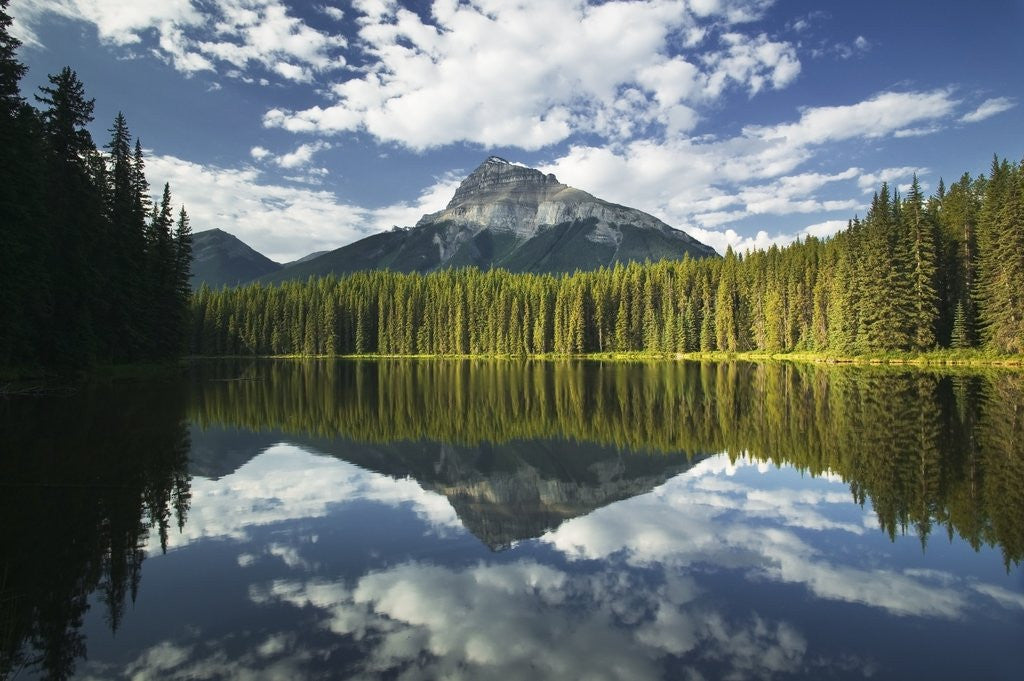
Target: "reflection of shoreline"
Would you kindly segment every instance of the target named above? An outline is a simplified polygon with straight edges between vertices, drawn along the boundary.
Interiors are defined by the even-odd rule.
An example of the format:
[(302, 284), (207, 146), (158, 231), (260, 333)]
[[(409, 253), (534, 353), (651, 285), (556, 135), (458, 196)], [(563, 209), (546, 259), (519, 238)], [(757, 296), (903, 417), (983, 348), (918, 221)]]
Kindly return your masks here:
[[(326, 441), (341, 439), (386, 448), (402, 441), (409, 452), (435, 441), (481, 451), (521, 441), (560, 440), (630, 452), (662, 452), (658, 455), (630, 454), (629, 461), (666, 456), (693, 459), (718, 450), (778, 465), (790, 464), (815, 476), (831, 470), (849, 482), (855, 501), (872, 504), (889, 535), (913, 530), (926, 542), (937, 525), (962, 535), (975, 546), (1000, 545), (1009, 566), (1024, 557), (1024, 425), (1012, 406), (1024, 402), (1024, 375), (1013, 372), (958, 374), (887, 368), (848, 369), (778, 363), (670, 363), (407, 361), (260, 362), (246, 361), (197, 364), (190, 412), (195, 423), (260, 431), (269, 428)], [(524, 456), (544, 480), (579, 478), (586, 467), (567, 446), (556, 455)], [(437, 476), (430, 469), (437, 456), (406, 457), (406, 474), (428, 482)], [(514, 475), (518, 462), (481, 462), (487, 478), (493, 465)], [(227, 382), (207, 380), (227, 376), (259, 379)], [(455, 483), (472, 486), (482, 477), (472, 475)]]

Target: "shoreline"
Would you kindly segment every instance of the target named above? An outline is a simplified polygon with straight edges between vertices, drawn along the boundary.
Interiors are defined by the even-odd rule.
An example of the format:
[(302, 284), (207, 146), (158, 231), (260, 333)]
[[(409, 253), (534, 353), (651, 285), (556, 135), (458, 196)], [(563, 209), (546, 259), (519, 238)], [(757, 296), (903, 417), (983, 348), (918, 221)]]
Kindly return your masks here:
[(191, 356), (189, 360), (245, 359), (366, 359), (370, 360), (391, 359), (448, 360), (532, 360), (549, 361), (574, 360), (620, 362), (658, 361), (711, 361), (790, 362), (794, 363), (863, 366), (971, 367), (984, 368), (1024, 368), (1024, 355), (989, 356), (977, 351), (941, 351), (922, 353), (884, 353), (864, 355), (842, 356), (808, 352), (780, 353), (753, 351), (730, 353), (716, 351), (681, 353), (628, 352), (608, 352), (569, 354), (546, 353), (542, 354), (380, 354), (376, 353), (321, 355), (293, 354), (271, 355), (235, 355)]

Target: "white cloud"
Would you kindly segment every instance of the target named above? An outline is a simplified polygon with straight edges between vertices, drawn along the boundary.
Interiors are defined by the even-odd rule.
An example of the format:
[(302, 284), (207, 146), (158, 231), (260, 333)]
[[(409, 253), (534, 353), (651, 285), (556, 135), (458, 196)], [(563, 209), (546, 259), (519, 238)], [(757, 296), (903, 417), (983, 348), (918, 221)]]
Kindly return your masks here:
[[(229, 232), (260, 252), (279, 262), (287, 262), (316, 251), (332, 250), (379, 231), (414, 225), (424, 214), (441, 210), (449, 201), (463, 177), (450, 173), (444, 174), (422, 190), (414, 201), (402, 201), (379, 207), (366, 207), (343, 202), (333, 192), (281, 185), (265, 179), (261, 170), (255, 167), (226, 168), (199, 164), (167, 155), (154, 155), (146, 158), (147, 174), (156, 186), (169, 181), (175, 202), (186, 205), (195, 231), (218, 228)], [(331, 147), (322, 141), (301, 145), (291, 152), (279, 156), (262, 146), (251, 147), (249, 154), (255, 161), (288, 170), (299, 170), (300, 174), (283, 177), (286, 181), (310, 185), (321, 185), (328, 169), (311, 166), (315, 152)]]
[(613, 139), (629, 139), (656, 123), (673, 135), (690, 130), (698, 120), (695, 106), (713, 101), (730, 87), (745, 89), (752, 95), (765, 88), (783, 88), (795, 78), (801, 65), (791, 44), (729, 31), (693, 59), (669, 55), (672, 44), (706, 42), (701, 20), (728, 25), (758, 17), (770, 1), (682, 3), (676, 0), (652, 0), (590, 4), (574, 0), (528, 0), (463, 4), (447, 0), (433, 3), (431, 22), (391, 2), (355, 2), (360, 28), (357, 46), (369, 60), (360, 75), (332, 85), (334, 102), (297, 111), (274, 108), (265, 113), (264, 125), (300, 132), (336, 133), (364, 129), (379, 140), (396, 142), (419, 150), (461, 141), (536, 149), (560, 142), (576, 132), (591, 132)]
[(118, 46), (140, 44), (146, 36), (156, 36), (156, 47), (151, 51), (184, 73), (214, 70), (220, 62), (242, 71), (256, 63), (290, 81), (309, 82), (314, 72), (325, 72), (344, 66), (345, 61), (337, 52), (348, 44), (344, 37), (317, 30), (291, 15), (282, 0), (165, 0), (159, 2), (139, 2), (135, 0), (23, 0), (12, 8), (20, 33), (28, 43), (39, 44), (33, 29), (50, 13), (95, 25), (100, 40)]
[(451, 199), (463, 178), (452, 173), (448, 173), (437, 179), (431, 186), (423, 189), (415, 202), (402, 202), (369, 211), (370, 221), (374, 229), (380, 231), (396, 227), (412, 226), (424, 215), (442, 209)]
[(34, 36), (33, 27), (42, 21), (46, 14), (52, 13), (70, 19), (93, 23), (101, 40), (118, 45), (128, 45), (140, 43), (142, 33), (154, 29), (161, 31), (175, 27), (196, 26), (202, 23), (202, 15), (193, 4), (192, 0), (163, 0), (159, 2), (139, 2), (131, 0), (21, 0), (12, 4), (10, 9), (18, 27)]
[(857, 104), (821, 107), (805, 109), (798, 122), (776, 126), (752, 126), (745, 130), (746, 135), (768, 140), (781, 138), (794, 145), (810, 145), (856, 138), (881, 138), (922, 121), (932, 121), (944, 118), (951, 113), (959, 102), (953, 98), (950, 90), (942, 89), (925, 92), (885, 92)]
[(738, 250), (788, 243), (802, 234), (796, 233), (741, 235), (734, 229), (715, 229), (752, 216), (842, 212), (844, 218), (864, 206), (858, 197), (826, 199), (819, 196), (825, 185), (856, 181), (861, 188), (875, 184), (878, 176), (890, 177), (891, 168), (872, 174), (852, 168), (836, 173), (793, 173), (818, 155), (824, 146), (855, 139), (874, 139), (893, 135), (907, 127), (947, 120), (958, 103), (947, 90), (919, 92), (885, 92), (855, 104), (804, 109), (795, 121), (768, 126), (746, 126), (737, 136), (720, 138), (702, 137), (637, 140), (614, 146), (572, 145), (564, 155), (541, 167), (546, 172), (554, 172), (562, 181), (614, 202), (634, 206), (653, 214), (723, 252), (727, 244)]
[(713, 98), (720, 96), (729, 81), (746, 86), (750, 95), (756, 94), (766, 86), (779, 90), (793, 81), (800, 72), (800, 64), (794, 48), (790, 44), (771, 41), (763, 34), (752, 39), (737, 33), (727, 33), (721, 37), (727, 48), (724, 52), (711, 54), (704, 60), (712, 69), (707, 79), (705, 94)]
[(329, 144), (322, 142), (314, 142), (312, 143), (302, 144), (293, 151), (278, 157), (273, 161), (279, 166), (286, 169), (292, 169), (304, 167), (310, 164), (315, 154), (320, 151), (331, 148)]
[[(861, 55), (871, 50), (873, 44), (863, 36), (859, 34), (851, 44), (841, 43), (836, 43), (831, 51), (843, 59), (849, 59), (855, 56)], [(818, 54), (825, 53), (819, 49)]]
[[(563, 181), (611, 201), (641, 208), (688, 232), (723, 253), (728, 245), (739, 251), (785, 244), (808, 235), (822, 236), (864, 208), (861, 190), (870, 191), (882, 181), (908, 180), (912, 172), (927, 173), (927, 168), (887, 168), (869, 172), (853, 167), (834, 173), (794, 171), (818, 154), (818, 148), (828, 142), (880, 136), (945, 115), (955, 105), (945, 91), (917, 93), (885, 93), (858, 104), (804, 110), (797, 121), (773, 126), (749, 126), (732, 138), (677, 138), (659, 142), (642, 139), (616, 146), (571, 146), (564, 156), (540, 167), (546, 172), (553, 172)], [(274, 258), (289, 260), (317, 250), (336, 248), (368, 234), (395, 226), (412, 226), (423, 214), (440, 210), (449, 200), (462, 177), (449, 173), (434, 180), (415, 200), (374, 208), (345, 204), (329, 192), (278, 186), (264, 181), (259, 170), (206, 167), (165, 156), (164, 167), (150, 166), (157, 179), (165, 168), (176, 197), (187, 205), (197, 228), (221, 227)], [(312, 167), (315, 153), (329, 146), (316, 140), (279, 156), (260, 145), (249, 150), (254, 160), (301, 172), (288, 180), (313, 185), (323, 182), (324, 169)], [(753, 216), (819, 214), (826, 218), (806, 229), (742, 235), (729, 224)], [(859, 188), (845, 195), (838, 189), (846, 182)], [(208, 191), (209, 186), (231, 188), (224, 191)], [(823, 197), (826, 190), (839, 198)]]
[(336, 7), (329, 5), (321, 5), (316, 8), (325, 15), (336, 21), (341, 21), (344, 17), (344, 11)]
[(904, 166), (906, 167), (893, 167), (881, 169), (872, 173), (866, 173), (859, 176), (857, 180), (857, 184), (864, 193), (870, 193), (875, 191), (880, 187), (883, 182), (888, 183), (891, 187), (900, 180), (910, 180), (914, 174), (923, 175), (929, 172), (929, 168), (921, 167)]
[(848, 220), (830, 220), (810, 225), (801, 230), (803, 234), (820, 238), (826, 238), (846, 228), (848, 224)]
[(978, 108), (960, 118), (960, 122), (971, 123), (979, 122), (986, 119), (1016, 107), (1016, 102), (1012, 99), (1005, 97), (986, 99)]
[(284, 186), (263, 181), (260, 170), (251, 167), (231, 168), (205, 166), (171, 156), (156, 155), (147, 158), (147, 174), (156, 186), (169, 181), (175, 202), (186, 204), (195, 231), (220, 227), (269, 257), (280, 262), (293, 260), (314, 251), (333, 249), (364, 236), (369, 232), (365, 209), (343, 203), (331, 192)]

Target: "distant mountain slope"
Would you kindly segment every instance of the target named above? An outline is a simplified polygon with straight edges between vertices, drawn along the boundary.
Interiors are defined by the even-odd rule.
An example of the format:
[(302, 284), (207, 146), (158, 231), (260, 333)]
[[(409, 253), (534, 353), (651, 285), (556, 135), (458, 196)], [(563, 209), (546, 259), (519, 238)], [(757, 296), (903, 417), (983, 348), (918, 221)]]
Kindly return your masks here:
[(220, 229), (213, 229), (194, 233), (193, 238), (193, 258), (191, 282), (194, 289), (205, 283), (212, 288), (217, 288), (245, 283), (281, 269), (282, 265), (266, 257), (250, 247), (236, 237)]
[(498, 267), (518, 272), (567, 272), (623, 262), (683, 258), (687, 253), (692, 257), (717, 257), (716, 251), (686, 234), (639, 210), (608, 202), (558, 182), (554, 176), (491, 156), (461, 183), (445, 210), (423, 216), (415, 227), (375, 234), (331, 252), (265, 275), (263, 281), (272, 282), (372, 269), (426, 272), (445, 267), (476, 266), (484, 269)]
[(290, 267), (316, 258), (329, 252), (331, 252), (326, 250), (321, 251), (317, 251), (313, 252), (295, 260), (287, 262), (282, 266), (286, 267)]

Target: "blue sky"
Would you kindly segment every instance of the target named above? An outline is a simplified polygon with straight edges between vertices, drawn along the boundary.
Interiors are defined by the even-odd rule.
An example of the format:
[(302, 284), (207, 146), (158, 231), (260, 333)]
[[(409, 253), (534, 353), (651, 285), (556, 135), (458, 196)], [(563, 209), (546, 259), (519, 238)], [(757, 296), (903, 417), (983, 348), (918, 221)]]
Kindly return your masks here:
[(175, 199), (188, 207), (195, 230), (222, 227), (278, 261), (341, 245), (381, 229), (407, 225), (446, 204), (459, 180), (491, 153), (555, 173), (561, 181), (613, 201), (640, 208), (720, 249), (784, 243), (805, 234), (829, 235), (864, 208), (881, 179), (904, 186), (916, 171), (930, 192), (940, 178), (985, 171), (993, 153), (1018, 159), (1024, 154), (1022, 91), (1024, 4), (1021, 0), (860, 2), (806, 2), (799, 0), (646, 0), (588, 3), (577, 0), (443, 0), (400, 3), (379, 0), (13, 0), (10, 8), (29, 73), (22, 86), (27, 93), (65, 65), (74, 67), (97, 103), (93, 135), (103, 145), (113, 116), (121, 109), (149, 154), (147, 175), (154, 186), (170, 181)]

